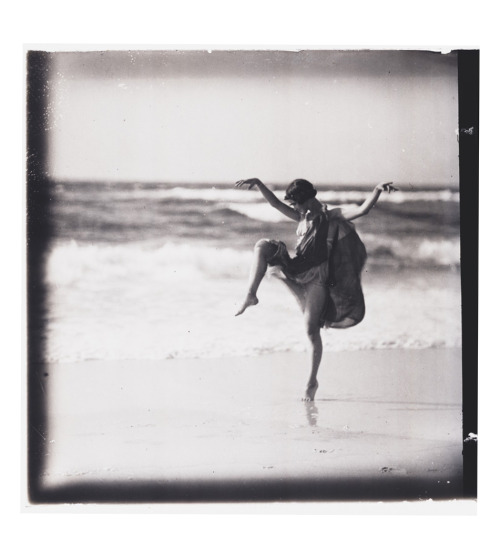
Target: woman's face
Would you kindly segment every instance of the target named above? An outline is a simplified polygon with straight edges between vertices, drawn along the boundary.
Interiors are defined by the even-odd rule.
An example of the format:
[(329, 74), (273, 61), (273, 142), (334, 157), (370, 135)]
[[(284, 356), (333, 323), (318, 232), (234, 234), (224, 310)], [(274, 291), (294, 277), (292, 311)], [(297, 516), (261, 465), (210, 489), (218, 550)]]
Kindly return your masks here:
[(289, 204), (293, 209), (299, 212), (301, 216), (305, 215), (308, 209), (308, 201), (305, 202), (301, 204), (293, 200), (292, 199), (289, 203)]

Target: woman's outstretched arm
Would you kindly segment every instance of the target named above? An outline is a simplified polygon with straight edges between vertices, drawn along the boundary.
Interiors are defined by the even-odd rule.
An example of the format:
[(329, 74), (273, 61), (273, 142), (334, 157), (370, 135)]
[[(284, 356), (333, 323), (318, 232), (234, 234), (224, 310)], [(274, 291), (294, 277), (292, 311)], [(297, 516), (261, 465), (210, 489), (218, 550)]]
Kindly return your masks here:
[(241, 188), (245, 187), (249, 190), (255, 186), (259, 189), (265, 199), (271, 206), (279, 211), (289, 218), (296, 221), (300, 221), (300, 214), (289, 205), (279, 200), (272, 191), (268, 188), (257, 178), (251, 178), (253, 179), (240, 180), (235, 185), (236, 188)]
[(360, 217), (368, 214), (378, 200), (381, 193), (384, 192), (390, 193), (399, 190), (392, 186), (392, 182), (381, 182), (375, 186), (374, 190), (362, 204), (355, 208), (346, 208), (341, 210), (343, 216), (346, 220), (351, 221)]

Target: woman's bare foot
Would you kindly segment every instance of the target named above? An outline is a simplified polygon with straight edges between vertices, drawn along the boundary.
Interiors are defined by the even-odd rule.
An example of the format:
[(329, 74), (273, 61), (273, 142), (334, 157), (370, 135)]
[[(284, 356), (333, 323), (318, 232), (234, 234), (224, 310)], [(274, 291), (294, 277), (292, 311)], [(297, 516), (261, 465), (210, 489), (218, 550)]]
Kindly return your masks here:
[(313, 384), (307, 386), (305, 394), (301, 401), (303, 401), (307, 402), (314, 401), (314, 398), (317, 390), (319, 386), (319, 384), (317, 380), (315, 380)]
[(240, 315), (245, 311), (247, 307), (257, 305), (259, 301), (257, 297), (253, 294), (249, 293), (246, 298), (242, 305), (238, 311), (235, 315), (236, 316)]

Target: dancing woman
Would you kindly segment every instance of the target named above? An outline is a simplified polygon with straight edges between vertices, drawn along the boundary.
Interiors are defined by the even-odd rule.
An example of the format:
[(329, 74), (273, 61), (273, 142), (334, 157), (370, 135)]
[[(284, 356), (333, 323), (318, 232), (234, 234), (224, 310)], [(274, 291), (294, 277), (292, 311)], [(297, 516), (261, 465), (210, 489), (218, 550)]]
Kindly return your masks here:
[(257, 290), (269, 266), (274, 268), (274, 272), (290, 289), (298, 301), (304, 317), (307, 336), (310, 343), (311, 355), (311, 365), (304, 400), (313, 401), (318, 387), (317, 375), (322, 356), (321, 328), (347, 328), (356, 325), (363, 319), (365, 311), (364, 299), (361, 284), (361, 275), (366, 259), (366, 250), (351, 221), (367, 214), (376, 203), (382, 192), (396, 191), (391, 182), (378, 183), (363, 204), (353, 209), (334, 208), (330, 210), (316, 198), (317, 191), (309, 181), (302, 179), (295, 180), (287, 187), (285, 199), (288, 203), (283, 202), (257, 178), (237, 181), (236, 188), (258, 188), (267, 202), (287, 217), (298, 222), (297, 234), (298, 238), (295, 257), (291, 257), (284, 242), (262, 238), (255, 244), (247, 294), (236, 315), (240, 315), (250, 306), (258, 304)]

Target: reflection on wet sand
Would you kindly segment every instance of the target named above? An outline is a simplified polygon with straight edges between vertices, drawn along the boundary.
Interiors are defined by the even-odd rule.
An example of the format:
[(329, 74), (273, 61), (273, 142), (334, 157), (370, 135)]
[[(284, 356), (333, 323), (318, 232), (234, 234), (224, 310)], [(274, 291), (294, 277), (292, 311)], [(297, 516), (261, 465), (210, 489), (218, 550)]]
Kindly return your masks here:
[(310, 426), (316, 426), (317, 424), (318, 417), (319, 415), (317, 406), (316, 406), (314, 401), (305, 401), (304, 403), (305, 407), (306, 415), (308, 422)]

